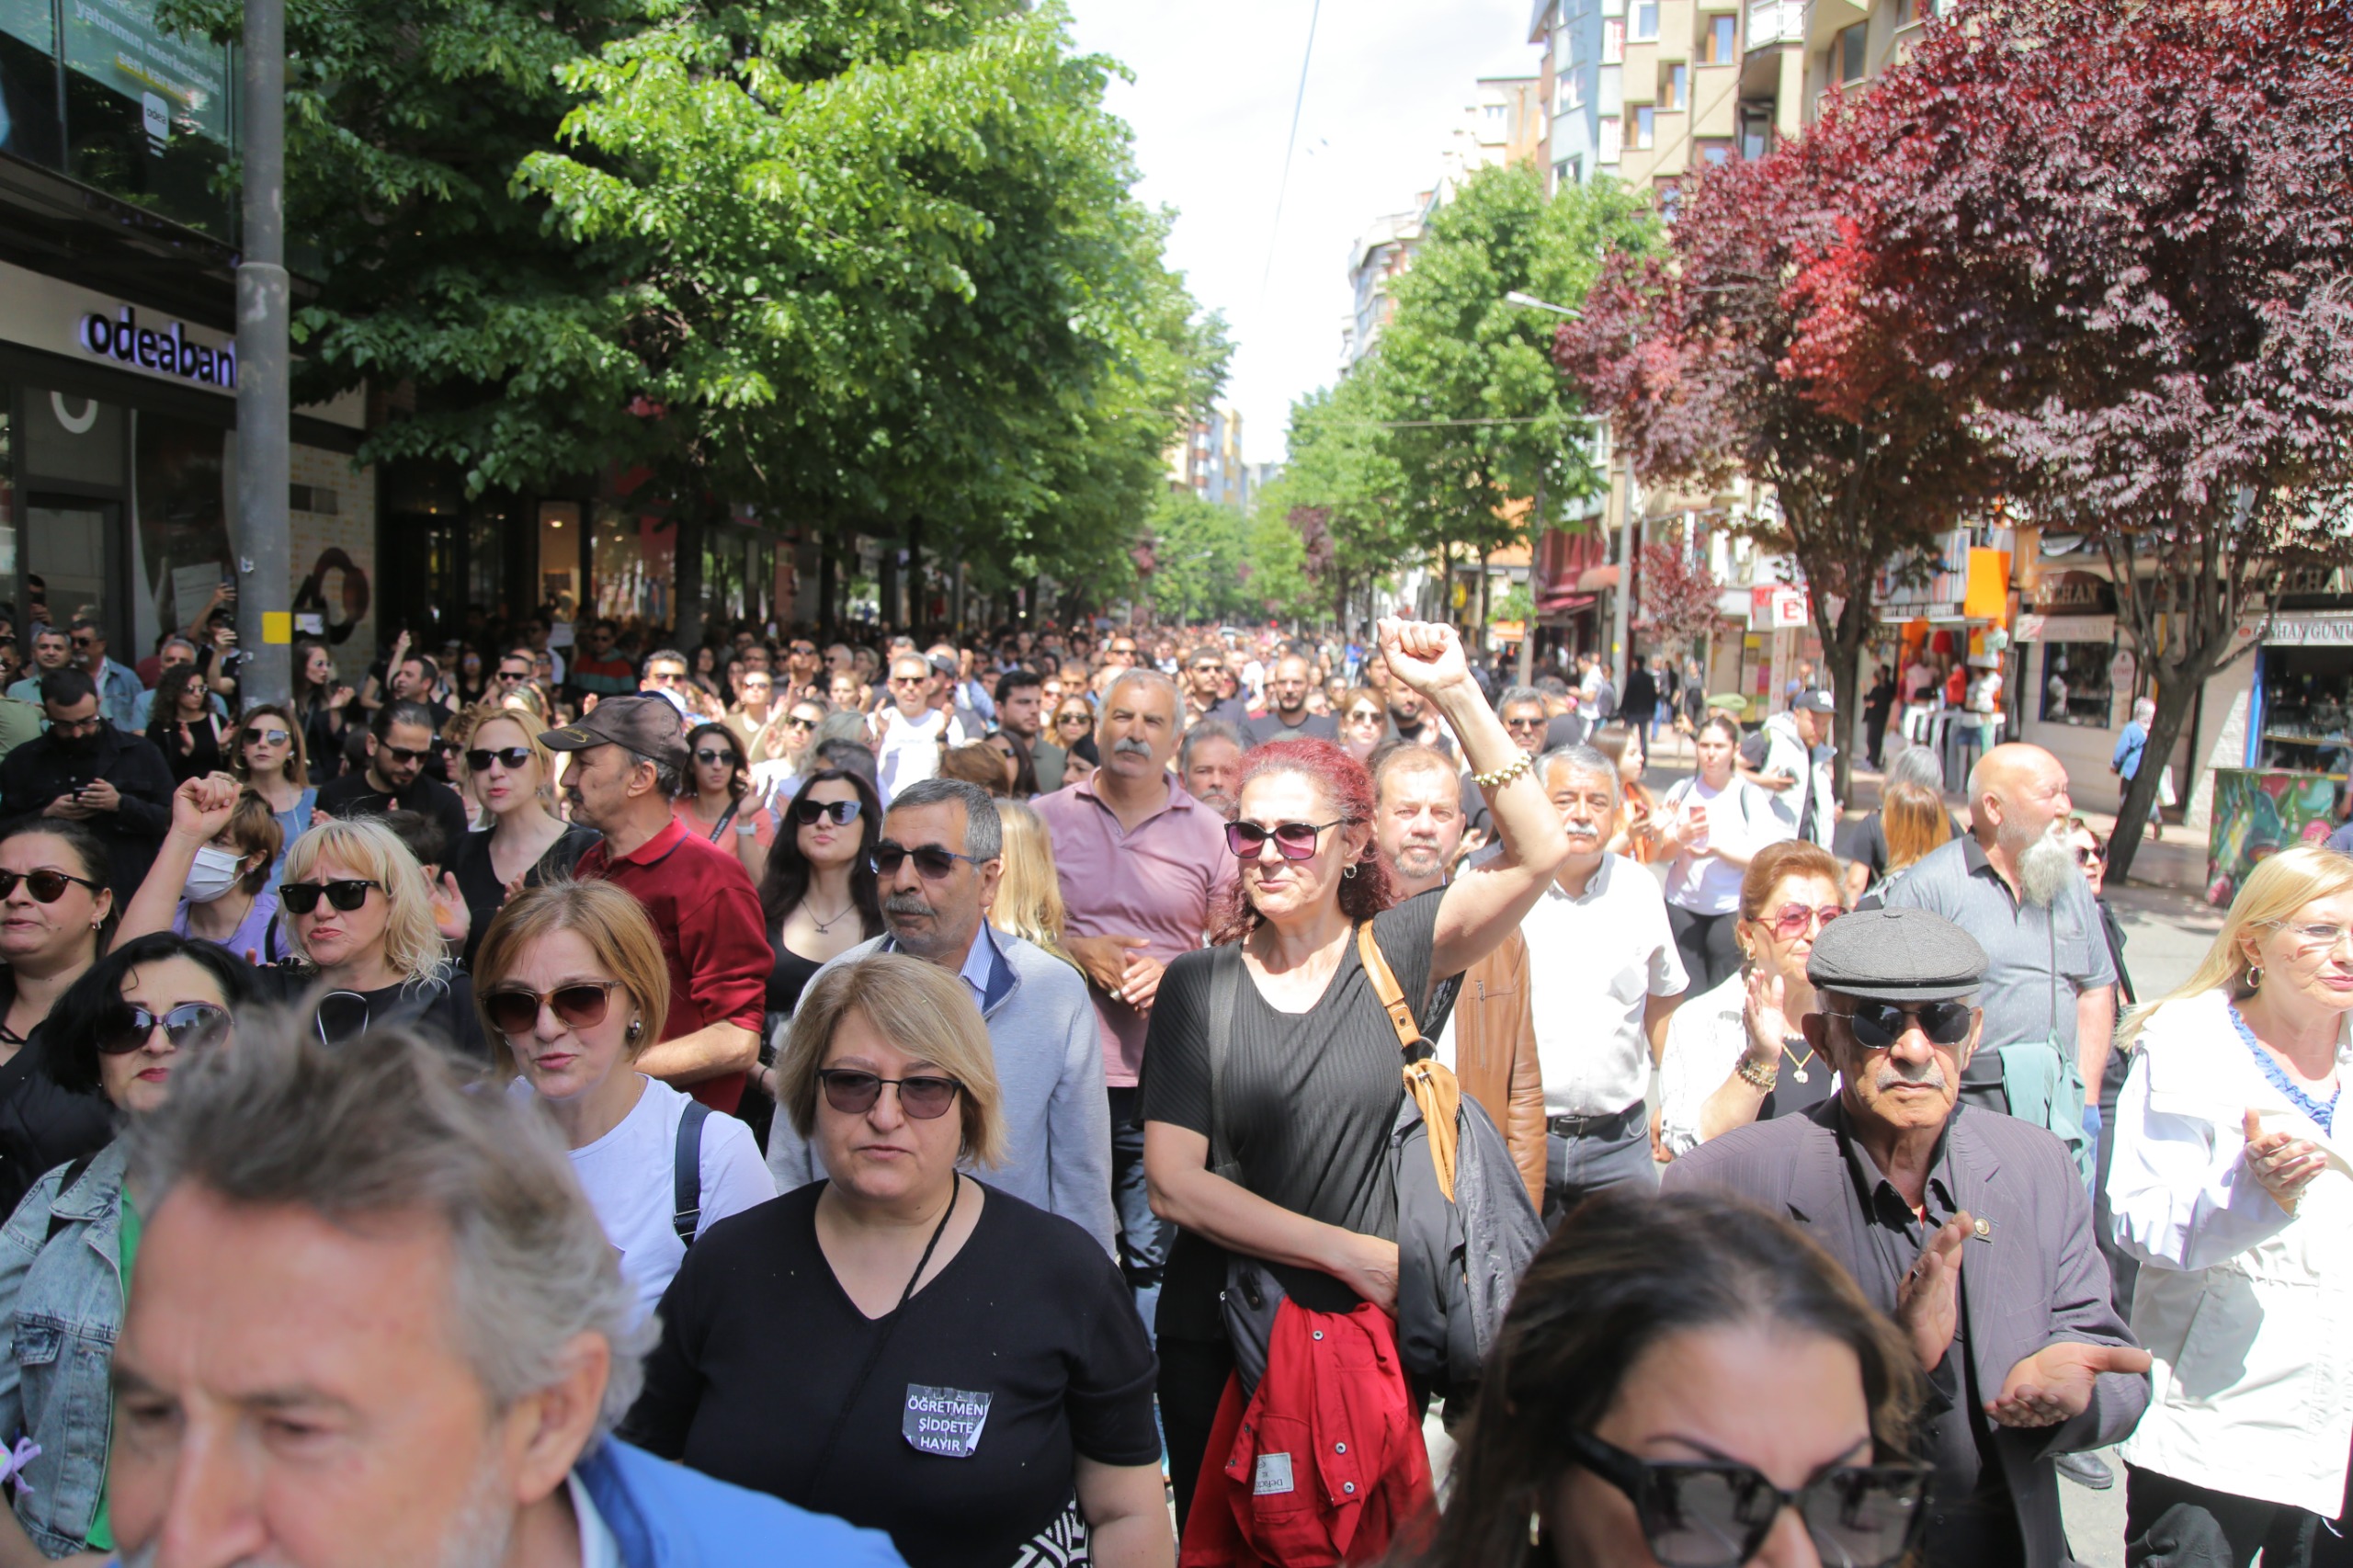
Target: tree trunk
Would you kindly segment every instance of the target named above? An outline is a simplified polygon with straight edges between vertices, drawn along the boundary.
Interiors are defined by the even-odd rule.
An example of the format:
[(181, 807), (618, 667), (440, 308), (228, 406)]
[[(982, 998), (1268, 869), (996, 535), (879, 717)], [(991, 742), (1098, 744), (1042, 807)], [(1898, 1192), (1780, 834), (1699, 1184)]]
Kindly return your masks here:
[(2175, 747), (2196, 695), (2222, 661), (2213, 657), (2208, 649), (2198, 649), (2177, 668), (2169, 669), (2161, 663), (2154, 672), (2157, 682), (2156, 709), (2136, 775), (2128, 787), (2118, 814), (2118, 827), (2109, 845), (2109, 879), (2120, 882), (2128, 877), (2155, 805), (2160, 776)]
[(672, 515), (676, 520), (674, 548), (674, 644), (692, 661), (693, 652), (703, 637), (705, 585), (703, 566), (704, 511), (707, 501), (698, 491), (681, 497), (673, 506)]
[[(1842, 809), (1851, 801), (1852, 776), (1851, 740), (1860, 710), (1859, 667), (1862, 648), (1874, 619), (1867, 596), (1847, 596), (1836, 622), (1829, 619), (1817, 595), (1815, 626), (1824, 642), (1824, 655), (1836, 705), (1833, 739), (1834, 796)], [(1949, 787), (1958, 787), (1956, 781), (1948, 780)]]
[(920, 640), (924, 634), (922, 628), (925, 617), (924, 578), (922, 565), (922, 526), (919, 517), (910, 517), (906, 526), (906, 555), (905, 579), (907, 594), (904, 631)]

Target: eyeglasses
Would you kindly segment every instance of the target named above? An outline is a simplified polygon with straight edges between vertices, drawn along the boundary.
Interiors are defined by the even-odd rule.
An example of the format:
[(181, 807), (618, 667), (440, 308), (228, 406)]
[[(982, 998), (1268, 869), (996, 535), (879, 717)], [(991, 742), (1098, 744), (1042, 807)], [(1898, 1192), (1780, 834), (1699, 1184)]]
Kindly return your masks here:
[(1225, 667), (1222, 662), (1204, 661), (1196, 663), (1190, 666), (1192, 673), (1224, 673)]
[[(823, 817), (829, 817), (837, 825), (845, 825), (859, 818), (862, 803), (855, 800), (824, 801), (804, 799), (793, 804), (793, 813), (796, 821), (802, 825), (813, 824)], [(919, 858), (919, 870), (923, 863)]]
[(210, 1004), (189, 1002), (158, 1015), (141, 1005), (126, 1005), (100, 1023), (96, 1040), (97, 1051), (105, 1055), (123, 1055), (139, 1050), (148, 1042), (156, 1026), (161, 1025), (169, 1042), (176, 1047), (191, 1047), (210, 1044), (225, 1033), (230, 1016), (224, 1007)]
[(1792, 902), (1769, 915), (1759, 915), (1760, 922), (1768, 926), (1776, 937), (1785, 941), (1792, 940), (1816, 922), (1824, 927), (1847, 912), (1838, 903), (1813, 907)]
[(257, 743), (271, 745), (280, 745), (288, 744), (291, 737), (290, 732), (281, 728), (247, 730), (244, 739), (247, 744)]
[(608, 1010), (609, 993), (621, 983), (609, 981), (572, 983), (543, 994), (521, 988), (500, 989), (485, 994), (482, 1003), (483, 1012), (494, 1029), (506, 1036), (520, 1036), (535, 1029), (543, 1005), (566, 1028), (590, 1028), (603, 1022)]
[(51, 733), (67, 735), (81, 735), (96, 733), (102, 728), (105, 722), (101, 716), (94, 715), (84, 719), (59, 719), (52, 717), (50, 722)]
[(896, 1088), (904, 1114), (915, 1119), (935, 1119), (947, 1113), (963, 1087), (958, 1080), (943, 1076), (914, 1075), (893, 1081), (871, 1073), (845, 1069), (824, 1069), (817, 1074), (831, 1108), (845, 1115), (862, 1115), (874, 1108), (886, 1084)]
[(2347, 927), (2325, 924), (2293, 925), (2272, 921), (2273, 927), (2288, 932), (2302, 951), (2332, 951), (2347, 937)]
[(733, 765), (736, 760), (733, 752), (714, 748), (698, 748), (693, 755), (697, 763), (707, 767), (723, 762)]
[(1385, 717), (1380, 710), (1360, 708), (1350, 710), (1345, 716), (1347, 722), (1352, 723), (1362, 723), (1380, 722)]
[(518, 770), (533, 758), (529, 747), (513, 746), (503, 748), (469, 749), (465, 754), (466, 765), (474, 772), (485, 772), (494, 762), (511, 771)]
[(101, 883), (44, 867), (26, 874), (0, 869), (0, 901), (10, 897), (20, 882), (27, 887), (34, 900), (43, 904), (53, 903), (63, 897), (68, 884), (79, 885), (94, 892), (100, 888)]
[(380, 888), (381, 884), (372, 880), (345, 879), (321, 882), (283, 882), (279, 890), (280, 903), (294, 915), (308, 915), (314, 913), (323, 892), (335, 911), (353, 912), (364, 905), (369, 889)]
[(674, 685), (686, 678), (684, 671), (670, 671), (661, 673), (648, 672), (644, 679), (649, 683), (657, 686)]
[(870, 863), (877, 875), (883, 878), (895, 877), (904, 864), (912, 858), (920, 876), (926, 881), (942, 880), (951, 874), (958, 861), (966, 861), (977, 866), (982, 861), (969, 855), (949, 851), (935, 846), (924, 846), (909, 848), (885, 839), (878, 841), (870, 854)]
[(1271, 837), (1281, 858), (1293, 861), (1305, 860), (1314, 855), (1320, 833), (1347, 821), (1344, 818), (1320, 824), (1299, 822), (1283, 822), (1269, 829), (1249, 822), (1234, 822), (1225, 824), (1225, 838), (1230, 851), (1240, 859), (1258, 858), (1267, 841)]
[[(1506, 717), (1503, 722), (1507, 730), (1540, 729), (1548, 725), (1548, 716), (1541, 713), (1513, 718)], [(1351, 718), (1358, 717), (1352, 713)]]
[(421, 761), (429, 756), (436, 748), (432, 746), (421, 749), (414, 749), (383, 744), (381, 747), (382, 752), (396, 762), (404, 765)]
[(1092, 720), (1088, 713), (1073, 710), (1057, 716), (1056, 724), (1061, 727), (1088, 724)]
[(888, 684), (894, 687), (917, 687), (927, 684), (929, 677), (926, 676), (893, 676), (889, 678)]
[(1785, 1506), (1797, 1509), (1824, 1562), (1851, 1568), (1887, 1568), (1915, 1549), (1927, 1519), (1924, 1507), (1930, 1476), (1928, 1466), (1911, 1464), (1835, 1467), (1793, 1491), (1779, 1488), (1750, 1466), (1729, 1462), (1645, 1461), (1586, 1432), (1571, 1433), (1567, 1445), (1578, 1462), (1631, 1500), (1651, 1553), (1665, 1568), (1735, 1568), (1757, 1556)]
[(1858, 1004), (1852, 1012), (1831, 1012), (1829, 1016), (1847, 1020), (1857, 1041), (1866, 1049), (1875, 1051), (1892, 1050), (1915, 1019), (1927, 1039), (1938, 1045), (1956, 1048), (1967, 1040), (1974, 1020), (1975, 1009), (1964, 1001), (1941, 1001), (1915, 1004), (1910, 1006), (1888, 1002), (1868, 1001)]

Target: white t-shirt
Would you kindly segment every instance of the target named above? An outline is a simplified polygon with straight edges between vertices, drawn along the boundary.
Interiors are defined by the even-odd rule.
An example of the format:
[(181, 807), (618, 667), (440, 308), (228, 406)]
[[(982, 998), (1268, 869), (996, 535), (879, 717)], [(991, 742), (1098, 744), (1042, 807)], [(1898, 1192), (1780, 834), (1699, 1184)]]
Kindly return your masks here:
[[(615, 1128), (590, 1144), (569, 1152), (574, 1169), (646, 1312), (651, 1313), (686, 1256), (672, 1222), (675, 1210), (674, 1159), (677, 1131), (689, 1096), (668, 1085), (640, 1074), (643, 1088), (636, 1104)], [(776, 1188), (748, 1126), (732, 1116), (714, 1113), (704, 1121), (700, 1149), (699, 1235), (716, 1221), (776, 1197)], [(529, 1082), (517, 1076), (507, 1092), (517, 1100), (535, 1095)]]
[(1531, 955), (1529, 998), (1547, 1115), (1608, 1115), (1643, 1101), (1650, 1085), (1651, 1056), (1643, 1024), (1649, 998), (1679, 996), (1688, 987), (1688, 977), (1673, 939), (1658, 884), (1644, 867), (1622, 856), (1606, 854), (1580, 895), (1571, 896), (1551, 881), (1519, 927)]
[(1670, 864), (1665, 889), (1665, 901), (1698, 914), (1721, 915), (1737, 910), (1745, 867), (1730, 864), (1717, 851), (1728, 848), (1746, 858), (1763, 846), (1794, 836), (1793, 822), (1784, 822), (1759, 790), (1735, 777), (1724, 790), (1716, 791), (1695, 775), (1671, 786), (1661, 809), (1678, 808), (1687, 799), (1707, 805), (1708, 835), (1702, 851), (1682, 850)]
[(949, 743), (949, 715), (936, 710), (927, 711), (919, 722), (908, 721), (895, 706), (883, 709), (882, 732), (877, 745), (879, 791), (885, 805), (899, 790), (938, 775), (943, 752)]

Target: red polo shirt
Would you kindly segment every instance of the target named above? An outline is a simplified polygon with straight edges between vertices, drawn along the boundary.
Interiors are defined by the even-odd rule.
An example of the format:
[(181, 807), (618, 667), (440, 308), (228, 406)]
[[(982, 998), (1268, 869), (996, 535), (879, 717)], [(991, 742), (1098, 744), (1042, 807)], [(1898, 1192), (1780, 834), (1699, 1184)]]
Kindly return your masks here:
[[(659, 1040), (677, 1039), (717, 1022), (733, 1022), (758, 1033), (763, 1027), (767, 984), (774, 961), (755, 888), (737, 858), (685, 831), (675, 820), (631, 854), (615, 860), (603, 841), (582, 856), (574, 875), (607, 879), (633, 895), (650, 915), (668, 961), (671, 994)], [(734, 1112), (740, 1100), (746, 1074), (733, 1072), (690, 1085), (690, 1094), (717, 1110)]]

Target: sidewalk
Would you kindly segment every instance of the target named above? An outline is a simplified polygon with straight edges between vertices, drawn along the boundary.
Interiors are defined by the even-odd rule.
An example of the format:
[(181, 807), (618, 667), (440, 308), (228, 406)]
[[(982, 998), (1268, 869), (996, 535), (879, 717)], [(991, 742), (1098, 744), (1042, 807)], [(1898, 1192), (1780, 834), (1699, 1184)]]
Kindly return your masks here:
[[(2162, 840), (2151, 841), (2143, 837), (2125, 885), (2188, 895), (2202, 901), (2207, 881), (2207, 847), (2203, 834), (2178, 823), (2166, 824)], [(1692, 772), (1695, 763), (1688, 741), (1662, 731), (1658, 752), (1649, 756), (1643, 781), (1656, 793)], [(1858, 762), (1852, 772), (1848, 799), (1843, 802), (1842, 822), (1855, 821), (1878, 808), (1882, 775)], [(2078, 801), (2075, 812), (2104, 840), (2112, 835), (2116, 821), (2114, 813), (2090, 808)], [(1968, 814), (1961, 790), (1948, 788), (1945, 800), (1966, 826)], [(2097, 787), (2107, 792), (2107, 780)]]

